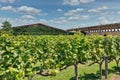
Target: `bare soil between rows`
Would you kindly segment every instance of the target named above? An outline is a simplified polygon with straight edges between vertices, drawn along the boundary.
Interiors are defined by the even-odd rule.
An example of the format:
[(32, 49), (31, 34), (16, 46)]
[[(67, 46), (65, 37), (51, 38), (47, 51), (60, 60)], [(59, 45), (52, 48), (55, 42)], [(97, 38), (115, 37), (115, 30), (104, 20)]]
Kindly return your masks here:
[(108, 80), (120, 80), (120, 75), (115, 75), (113, 76)]

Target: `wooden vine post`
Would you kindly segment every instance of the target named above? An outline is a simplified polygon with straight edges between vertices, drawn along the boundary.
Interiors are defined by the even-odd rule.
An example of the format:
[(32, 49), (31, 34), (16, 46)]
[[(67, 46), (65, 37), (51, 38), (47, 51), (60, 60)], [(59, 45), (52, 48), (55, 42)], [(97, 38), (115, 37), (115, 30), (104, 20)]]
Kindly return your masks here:
[[(108, 78), (108, 53), (107, 51), (105, 58), (104, 56), (105, 64), (105, 80), (109, 79)], [(104, 37), (105, 35), (105, 45), (107, 48), (108, 45), (106, 36), (107, 36), (105, 33)]]
[(107, 80), (108, 78), (108, 56), (105, 56), (105, 79)]

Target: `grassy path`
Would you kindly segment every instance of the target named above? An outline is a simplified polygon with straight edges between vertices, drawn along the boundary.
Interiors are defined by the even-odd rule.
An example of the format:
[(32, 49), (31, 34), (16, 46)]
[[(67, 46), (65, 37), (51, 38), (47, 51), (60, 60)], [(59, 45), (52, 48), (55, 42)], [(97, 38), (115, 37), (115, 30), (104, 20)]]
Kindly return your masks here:
[[(79, 72), (78, 70), (79, 74), (79, 80), (99, 80), (99, 69), (98, 64), (95, 64), (91, 66), (88, 66), (88, 64), (84, 65), (79, 64)], [(75, 80), (74, 77), (74, 67), (72, 66), (67, 69), (62, 71), (55, 76), (53, 77), (54, 76), (50, 77), (52, 76), (45, 77), (38, 75), (35, 76), (33, 80)], [(110, 77), (114, 75), (117, 71), (115, 66), (116, 66), (115, 62), (111, 62), (110, 64), (109, 62), (109, 79), (111, 80)], [(103, 79), (104, 77), (104, 71), (105, 73), (104, 68), (104, 63), (102, 67), (103, 69)], [(120, 78), (118, 79), (120, 80)]]

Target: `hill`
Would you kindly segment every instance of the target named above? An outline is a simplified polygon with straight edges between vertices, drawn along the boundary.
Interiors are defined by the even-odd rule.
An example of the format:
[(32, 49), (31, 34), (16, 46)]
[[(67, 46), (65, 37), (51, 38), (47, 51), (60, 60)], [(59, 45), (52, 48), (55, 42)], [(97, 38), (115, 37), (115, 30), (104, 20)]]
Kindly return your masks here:
[(43, 24), (39, 23), (38, 24), (34, 24), (19, 26), (13, 27), (13, 34), (17, 35), (21, 34), (26, 35), (54, 35), (67, 34), (67, 31), (53, 27)]

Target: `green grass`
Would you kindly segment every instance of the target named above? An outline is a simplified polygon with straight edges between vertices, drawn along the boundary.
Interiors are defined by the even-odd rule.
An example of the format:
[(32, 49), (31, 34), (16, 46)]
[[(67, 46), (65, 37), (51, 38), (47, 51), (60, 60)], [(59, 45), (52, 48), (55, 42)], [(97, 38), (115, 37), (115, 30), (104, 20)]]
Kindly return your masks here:
[[(79, 80), (99, 80), (99, 65), (97, 64), (91, 65), (93, 66), (88, 66), (88, 64), (84, 65), (79, 64), (78, 67), (79, 67), (78, 71), (79, 75)], [(51, 76), (45, 77), (38, 75), (35, 76), (33, 80), (75, 80), (74, 77), (75, 77), (74, 74), (74, 67), (72, 66), (68, 68), (67, 69), (62, 71), (55, 76)], [(115, 62), (111, 62), (110, 64), (109, 62), (109, 79), (112, 75), (116, 74), (116, 73), (118, 70), (117, 71), (115, 66), (116, 66)], [(104, 69), (104, 63), (102, 67), (103, 69), (103, 79), (104, 77), (105, 69), (104, 71), (105, 67)]]

